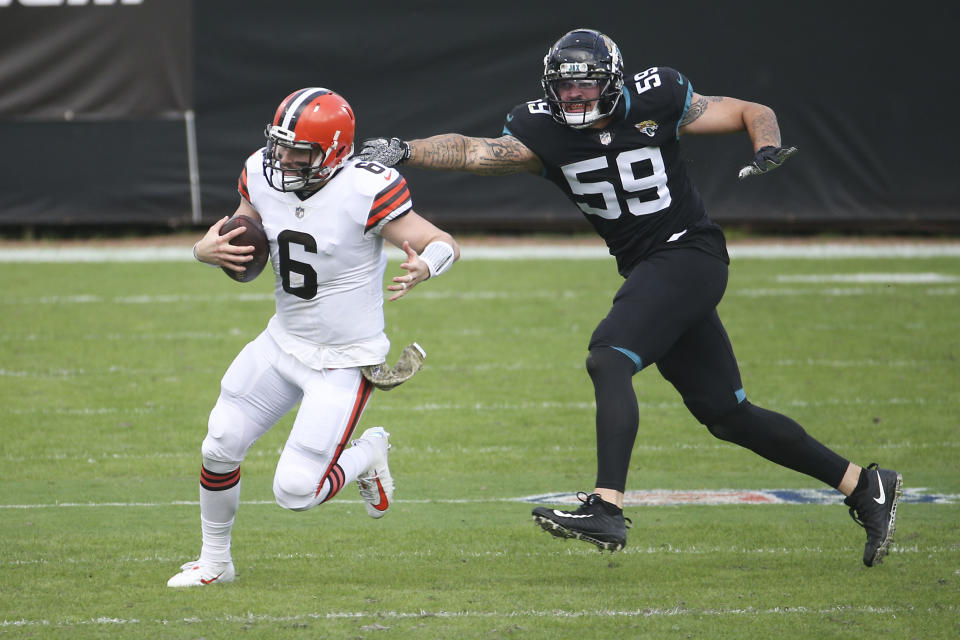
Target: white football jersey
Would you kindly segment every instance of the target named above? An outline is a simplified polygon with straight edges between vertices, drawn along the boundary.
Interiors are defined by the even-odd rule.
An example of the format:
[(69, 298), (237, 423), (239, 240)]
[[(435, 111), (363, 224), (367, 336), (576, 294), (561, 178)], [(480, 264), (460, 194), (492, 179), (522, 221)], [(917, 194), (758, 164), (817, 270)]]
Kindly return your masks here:
[(320, 189), (304, 201), (292, 192), (281, 192), (271, 188), (263, 174), (262, 149), (249, 157), (239, 180), (238, 191), (259, 213), (270, 244), (270, 257), (275, 277), (276, 312), (268, 324), (268, 331), (284, 351), (313, 368), (339, 368), (381, 363), (385, 360), (390, 344), (384, 332), (383, 297), (383, 278), (387, 260), (380, 231), (386, 223), (411, 210), (412, 202), (406, 182), (397, 170), (372, 162), (350, 161)]

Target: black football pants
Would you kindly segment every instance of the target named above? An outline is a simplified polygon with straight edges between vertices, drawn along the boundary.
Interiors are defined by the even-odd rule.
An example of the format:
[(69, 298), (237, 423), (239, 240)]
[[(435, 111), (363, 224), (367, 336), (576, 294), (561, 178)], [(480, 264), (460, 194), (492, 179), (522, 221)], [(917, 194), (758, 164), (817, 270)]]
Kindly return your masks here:
[(690, 412), (718, 438), (741, 445), (778, 464), (812, 476), (836, 488), (849, 463), (809, 436), (800, 425), (783, 415), (747, 403), (733, 349), (716, 310), (726, 287), (728, 269), (725, 261), (693, 247), (676, 246), (658, 252), (636, 265), (615, 296), (612, 309), (592, 334), (586, 366), (595, 387), (598, 470), (596, 487), (624, 491), (631, 453), (639, 426), (639, 412), (631, 376), (653, 362), (664, 377), (678, 390)]

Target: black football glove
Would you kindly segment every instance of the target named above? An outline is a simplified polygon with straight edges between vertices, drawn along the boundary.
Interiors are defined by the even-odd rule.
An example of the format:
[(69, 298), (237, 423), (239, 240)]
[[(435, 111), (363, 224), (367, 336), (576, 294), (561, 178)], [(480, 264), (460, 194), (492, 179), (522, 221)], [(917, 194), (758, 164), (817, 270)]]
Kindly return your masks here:
[(388, 167), (403, 163), (410, 157), (410, 148), (408, 143), (396, 137), (391, 138), (379, 138), (367, 139), (362, 142), (362, 148), (356, 156), (364, 161), (376, 161)]
[(784, 147), (765, 146), (757, 151), (751, 163), (743, 167), (739, 172), (738, 176), (741, 180), (750, 176), (763, 174), (778, 167), (789, 158), (798, 152), (797, 147)]

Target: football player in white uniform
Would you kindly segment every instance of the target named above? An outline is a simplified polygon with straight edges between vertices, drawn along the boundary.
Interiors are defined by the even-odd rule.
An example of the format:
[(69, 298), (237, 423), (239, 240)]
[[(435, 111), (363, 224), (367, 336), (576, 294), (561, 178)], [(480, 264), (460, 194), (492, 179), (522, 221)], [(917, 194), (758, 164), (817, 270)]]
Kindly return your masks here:
[[(383, 248), (384, 239), (403, 249), (407, 259), (400, 265), (405, 273), (392, 278), (390, 301), (404, 296), (420, 282), (445, 272), (460, 255), (455, 239), (414, 212), (407, 183), (396, 169), (352, 158), (355, 121), (351, 106), (339, 95), (324, 88), (305, 88), (291, 94), (281, 103), (266, 130), (267, 144), (247, 159), (239, 181), (240, 203), (235, 213), (261, 221), (268, 238), (275, 281), (276, 312), (263, 332), (242, 350), (223, 376), (220, 395), (209, 417), (207, 434), (202, 444), (200, 487), (202, 549), (198, 560), (185, 564), (167, 583), (173, 588), (230, 582), (236, 577), (231, 555), (231, 532), (240, 499), (240, 466), (250, 446), (299, 403), (296, 418), (276, 468), (273, 485), (277, 504), (292, 511), (308, 510), (334, 497), (344, 485), (356, 480), (370, 516), (381, 517), (389, 506), (394, 486), (387, 462), (389, 434), (381, 427), (368, 428), (360, 438), (350, 441), (374, 387), (360, 368), (384, 363), (390, 344), (384, 332), (382, 284), (387, 261)], [(230, 240), (244, 231), (242, 227), (221, 236), (219, 232), (227, 217), (213, 224), (193, 249), (198, 261), (240, 272), (255, 247), (230, 245)]]

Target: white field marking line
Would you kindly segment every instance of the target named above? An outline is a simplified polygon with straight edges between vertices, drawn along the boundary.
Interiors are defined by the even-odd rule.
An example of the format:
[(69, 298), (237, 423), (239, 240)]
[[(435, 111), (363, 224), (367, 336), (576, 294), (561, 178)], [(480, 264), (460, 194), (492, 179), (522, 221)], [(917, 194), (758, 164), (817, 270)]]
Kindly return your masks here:
[(555, 609), (545, 610), (479, 611), (462, 610), (454, 611), (420, 609), (416, 611), (341, 611), (309, 613), (285, 616), (263, 614), (225, 615), (206, 618), (201, 617), (150, 619), (105, 617), (89, 618), (68, 617), (58, 620), (41, 619), (37, 620), (20, 619), (0, 621), (0, 628), (84, 626), (117, 626), (154, 625), (166, 628), (178, 624), (197, 625), (226, 624), (286, 624), (307, 621), (355, 619), (362, 620), (395, 620), (433, 618), (448, 619), (473, 619), (580, 618), (584, 619), (621, 618), (661, 618), (746, 616), (750, 617), (794, 615), (819, 617), (836, 614), (893, 615), (930, 615), (938, 619), (960, 611), (960, 607), (953, 606), (919, 609), (913, 606), (889, 607), (836, 605), (829, 607), (777, 607), (761, 609), (752, 607), (738, 608), (694, 608), (680, 607), (664, 608), (656, 607), (627, 610), (608, 609), (574, 610)]
[[(625, 491), (624, 508), (663, 506), (706, 505), (711, 506), (732, 505), (787, 504), (840, 504), (844, 496), (839, 491), (828, 488), (809, 489), (745, 489), (676, 490), (658, 489)], [(956, 504), (960, 498), (958, 494), (928, 494), (924, 488), (908, 487), (903, 490), (901, 503), (922, 504)], [(580, 506), (580, 494), (568, 492), (526, 496), (521, 501), (533, 504), (544, 504)]]
[[(732, 259), (747, 258), (775, 259), (790, 258), (823, 259), (828, 258), (904, 258), (953, 257), (960, 256), (960, 243), (902, 243), (871, 245), (837, 242), (809, 244), (784, 244), (780, 243), (740, 244), (733, 242), (727, 248)], [(55, 247), (51, 248), (12, 248), (0, 249), (0, 262), (16, 263), (44, 262), (61, 263), (106, 262), (193, 262), (192, 249), (187, 247), (149, 247), (129, 248), (107, 247)], [(461, 246), (461, 260), (567, 259), (611, 259), (607, 248), (599, 244), (587, 246), (579, 245), (537, 245), (529, 244), (499, 247), (485, 246), (472, 246), (468, 243)], [(401, 260), (405, 255), (398, 249), (389, 246), (386, 250), (389, 260)]]
[(187, 294), (167, 294), (106, 297), (97, 295), (80, 295), (44, 296), (28, 298), (12, 298), (1, 300), (3, 304), (43, 305), (54, 304), (165, 304), (188, 302), (218, 303), (237, 302), (271, 302), (275, 299), (273, 293), (234, 293), (217, 295)]
[[(545, 402), (495, 403), (480, 402), (471, 404), (449, 403), (427, 403), (409, 406), (380, 403), (377, 408), (396, 412), (471, 411), (485, 412), (490, 411), (571, 410), (590, 411), (595, 410), (595, 401), (569, 402)], [(858, 398), (836, 398), (816, 401), (768, 399), (764, 404), (768, 407), (826, 407), (849, 406), (939, 406), (953, 403), (948, 399), (906, 398), (890, 398), (878, 399)], [(107, 415), (146, 414), (174, 409), (170, 406), (156, 405), (147, 407), (125, 408), (112, 407), (46, 408), (23, 408), (0, 407), (0, 415)], [(654, 403), (638, 402), (638, 408), (646, 410), (680, 410), (684, 406), (678, 401)]]
[[(376, 407), (393, 411), (431, 412), (436, 411), (522, 411), (548, 409), (595, 410), (595, 401), (583, 401), (581, 402), (533, 402), (511, 403), (428, 403), (406, 406), (381, 403)], [(772, 398), (765, 400), (764, 405), (771, 408), (779, 406), (800, 407), (867, 406), (935, 405), (952, 404), (948, 399), (906, 398), (890, 398), (880, 399), (855, 397), (857, 398), (837, 398), (812, 401), (796, 399), (792, 400), (783, 400)], [(638, 408), (645, 410), (657, 410), (684, 409), (683, 404), (678, 400), (655, 403), (638, 402)]]
[[(895, 367), (926, 367), (936, 363), (929, 360), (880, 360), (871, 358), (851, 360), (835, 360), (806, 358), (797, 360), (791, 359), (782, 359), (774, 361), (773, 365), (782, 367), (803, 366), (842, 368), (856, 368), (860, 369), (868, 367), (886, 368)], [(751, 364), (747, 361), (739, 360), (742, 367), (744, 363)]]
[(173, 407), (161, 405), (129, 408), (107, 407), (95, 407), (61, 408), (52, 409), (48, 408), (33, 408), (23, 409), (4, 407), (0, 407), (0, 414), (15, 415), (61, 415), (76, 416), (117, 415), (150, 415), (162, 411), (170, 411)]
[[(186, 303), (274, 302), (274, 293), (237, 293), (212, 296), (193, 294), (170, 294), (105, 297), (96, 295), (74, 295), (9, 298), (0, 300), (0, 304), (36, 306), (42, 305), (93, 304), (119, 304), (144, 305)], [(499, 291), (428, 291), (420, 292), (419, 298), (435, 300), (488, 300), (573, 299), (590, 293), (567, 290), (546, 290), (513, 292)]]
[[(176, 369), (137, 369), (114, 365), (99, 369), (50, 369), (45, 371), (0, 369), (0, 377), (42, 379), (67, 379), (88, 376), (100, 377), (113, 375), (128, 376), (144, 375), (177, 377), (182, 373)], [(882, 360), (870, 358), (853, 360), (807, 359), (783, 359), (763, 364), (781, 367), (799, 367), (808, 366), (820, 368), (853, 368), (862, 369), (870, 367), (887, 369), (893, 367), (926, 367), (937, 364), (930, 360)], [(527, 362), (499, 363), (425, 365), (426, 368), (442, 371), (464, 372), (541, 371), (555, 371), (562, 367), (555, 364), (532, 364)], [(582, 363), (570, 363), (564, 368), (579, 371), (583, 369)], [(218, 368), (195, 370), (210, 374), (223, 372)], [(740, 360), (741, 367), (748, 365), (756, 366), (748, 361)]]
[[(104, 376), (117, 375), (126, 376), (145, 375), (178, 377), (181, 372), (176, 369), (137, 369), (114, 365), (99, 369), (50, 369), (45, 371), (0, 369), (0, 377), (43, 379), (66, 379), (87, 376)], [(820, 368), (853, 368), (862, 369), (870, 367), (887, 369), (893, 367), (927, 367), (939, 363), (929, 360), (883, 360), (870, 358), (851, 360), (807, 359), (783, 359), (763, 364), (781, 367), (799, 367), (808, 366)], [(425, 367), (439, 371), (470, 372), (533, 371), (555, 371), (562, 367), (555, 364), (539, 364), (526, 362), (498, 363), (425, 365)], [(584, 368), (581, 362), (566, 364), (566, 369), (579, 371)], [(193, 370), (209, 373), (222, 373), (220, 368), (202, 370)], [(755, 364), (745, 360), (740, 360), (741, 367)]]
[[(78, 295), (48, 296), (0, 299), (1, 305), (24, 305), (28, 306), (47, 305), (95, 304), (142, 305), (190, 303), (273, 302), (273, 293), (238, 293), (209, 296), (193, 294), (168, 294), (107, 297), (94, 295)], [(572, 300), (593, 295), (593, 292), (566, 290), (541, 290), (534, 291), (439, 291), (429, 290), (418, 293), (418, 298), (433, 301), (457, 300), (462, 301), (557, 299)], [(884, 287), (837, 287), (817, 288), (763, 287), (743, 288), (731, 287), (725, 295), (752, 297), (821, 295), (836, 297), (897, 294), (898, 290)], [(887, 284), (927, 284), (953, 282), (960, 279), (942, 275), (939, 281), (911, 280), (911, 274), (901, 274), (900, 282)], [(958, 287), (931, 287), (921, 291), (927, 295), (956, 295)], [(825, 282), (874, 282), (867, 280), (844, 280), (839, 279)], [(797, 279), (784, 282), (802, 282)]]
[[(197, 451), (186, 450), (177, 452), (124, 453), (54, 453), (43, 455), (19, 456), (8, 453), (0, 458), (3, 462), (16, 463), (33, 463), (43, 461), (101, 463), (124, 460), (138, 461), (143, 460), (195, 460), (199, 457)], [(530, 452), (542, 453), (546, 452), (565, 453), (582, 451), (582, 447), (553, 445), (465, 447), (461, 445), (442, 447), (426, 445), (416, 449), (421, 454), (446, 454), (454, 453), (467, 455), (511, 454), (526, 455)], [(729, 449), (729, 444), (705, 439), (703, 443), (677, 443), (669, 445), (658, 445), (636, 444), (632, 450), (636, 453), (658, 453), (678, 451), (712, 451)], [(960, 441), (948, 442), (888, 442), (872, 444), (873, 449), (888, 450), (907, 450), (914, 451), (931, 449), (938, 450), (960, 448)], [(281, 451), (261, 448), (247, 452), (246, 459), (279, 459)], [(845, 450), (855, 448), (854, 444), (834, 443), (837, 448)], [(403, 445), (393, 445), (397, 452), (406, 450)]]
[[(830, 546), (768, 547), (751, 548), (734, 545), (679, 545), (664, 544), (655, 546), (629, 546), (617, 553), (624, 555), (705, 555), (722, 554), (755, 555), (821, 555), (825, 553), (846, 554), (850, 551), (861, 548), (860, 544)], [(342, 559), (342, 554), (334, 552), (319, 553), (311, 552), (266, 554), (245, 553), (244, 557), (248, 563), (260, 563), (272, 561), (321, 561)], [(425, 548), (411, 551), (385, 551), (367, 550), (350, 554), (353, 560), (377, 560), (399, 558), (413, 558), (424, 559), (445, 557), (450, 554), (434, 549)], [(2, 563), (11, 566), (71, 565), (79, 566), (101, 563), (103, 559), (71, 556), (54, 555), (52, 559), (41, 557), (32, 557), (28, 559), (12, 559)], [(455, 555), (462, 558), (488, 558), (542, 557), (545, 552), (492, 550), (484, 551), (465, 551), (461, 549)], [(948, 545), (921, 546), (917, 545), (901, 546), (894, 543), (895, 552), (905, 554), (957, 554), (957, 549)], [(146, 557), (134, 557), (126, 556), (114, 558), (117, 563), (146, 564), (164, 563), (182, 564), (183, 556), (165, 557), (154, 554)], [(584, 556), (597, 557), (597, 550), (577, 545), (545, 551), (551, 555)]]
[[(780, 297), (813, 296), (847, 297), (858, 296), (883, 296), (894, 295), (902, 293), (896, 289), (885, 287), (855, 287), (843, 288), (832, 287), (828, 288), (755, 288), (732, 289), (727, 292), (726, 297)], [(920, 292), (926, 295), (937, 296), (951, 296), (957, 294), (958, 288), (930, 288)]]
[[(726, 496), (733, 493), (778, 493), (786, 496), (779, 502), (738, 502), (733, 504), (744, 505), (789, 504), (807, 506), (834, 505), (833, 497), (838, 504), (842, 497), (841, 493), (828, 489), (731, 489), (697, 490), (650, 489), (632, 492), (641, 502), (633, 503), (630, 508), (662, 506), (679, 506), (693, 504), (704, 506), (730, 506)], [(528, 496), (448, 499), (441, 498), (417, 499), (396, 499), (396, 504), (487, 504), (520, 503), (574, 504), (576, 493), (553, 493)], [(174, 500), (167, 502), (112, 502), (94, 503), (64, 502), (32, 504), (0, 504), (0, 510), (22, 510), (90, 508), (162, 508), (186, 506), (199, 506), (199, 500)], [(920, 499), (932, 497), (941, 501), (935, 504), (952, 504), (960, 500), (960, 494), (928, 494), (926, 487), (908, 487), (903, 490), (903, 500), (912, 504), (926, 504)], [(819, 497), (829, 494), (830, 500), (813, 502), (789, 502), (788, 495), (808, 496)], [(363, 504), (362, 500), (336, 498), (326, 504), (348, 506)], [(242, 500), (241, 505), (255, 506), (275, 505), (275, 500)], [(716, 501), (691, 502), (690, 497), (697, 496), (716, 496)], [(677, 502), (665, 503), (664, 496), (677, 495)]]
[[(245, 337), (251, 340), (257, 336), (261, 329), (241, 331), (237, 328), (230, 328), (218, 333), (206, 332), (197, 332), (145, 333), (136, 333), (126, 334), (120, 333), (98, 334), (88, 334), (71, 338), (76, 339), (95, 341), (127, 341), (138, 340), (165, 341), (202, 340), (202, 341), (231, 339), (237, 337)], [(13, 342), (20, 343), (44, 340), (63, 340), (63, 336), (51, 334), (46, 335), (28, 334), (24, 335), (8, 334), (0, 334), (0, 342)]]
[[(136, 376), (165, 376), (171, 380), (177, 380), (183, 372), (172, 368), (162, 369), (135, 369), (116, 366), (109, 366), (102, 369), (52, 369), (44, 371), (33, 371), (0, 369), (0, 378), (4, 377), (25, 378), (44, 380), (54, 379), (58, 380), (85, 377), (102, 377), (117, 375), (125, 377)], [(194, 368), (191, 373), (203, 373), (211, 375), (222, 375), (223, 368), (198, 369)]]
[(859, 283), (904, 284), (954, 283), (960, 279), (955, 276), (927, 272), (925, 273), (861, 273), (839, 274), (791, 275), (779, 275), (774, 279), (778, 282), (791, 283)]
[[(849, 360), (835, 360), (807, 358), (805, 359), (782, 359), (774, 361), (772, 365), (784, 367), (805, 366), (840, 368), (855, 368), (876, 367), (880, 368), (899, 367), (927, 367), (937, 363), (931, 360), (904, 359), (888, 360), (869, 358)], [(425, 363), (424, 367), (430, 367), (435, 370), (460, 372), (465, 371), (475, 372), (502, 371), (538, 371), (563, 369), (580, 371), (584, 369), (583, 362), (572, 362), (565, 365), (553, 363), (507, 362), (492, 362), (490, 363), (434, 364)], [(738, 359), (741, 365), (758, 366), (748, 360)], [(764, 361), (763, 365), (772, 364)]]

